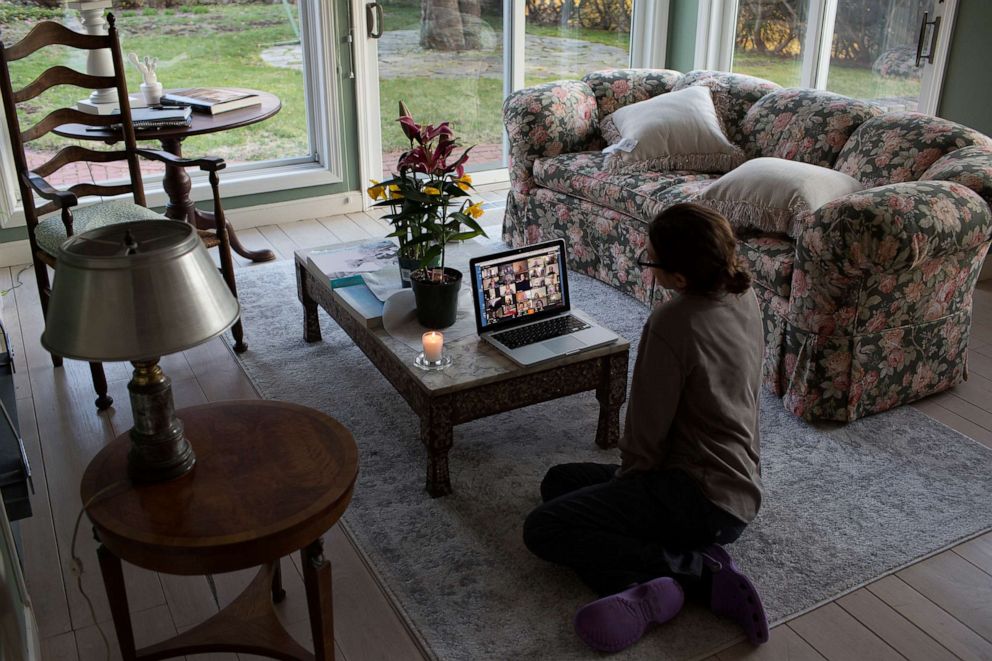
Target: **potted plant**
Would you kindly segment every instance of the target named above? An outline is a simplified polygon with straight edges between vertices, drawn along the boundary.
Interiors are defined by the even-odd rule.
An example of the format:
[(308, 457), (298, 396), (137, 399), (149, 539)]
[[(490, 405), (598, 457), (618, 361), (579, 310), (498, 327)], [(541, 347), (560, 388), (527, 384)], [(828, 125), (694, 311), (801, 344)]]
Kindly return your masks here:
[(446, 328), (454, 323), (457, 310), (457, 299), (462, 277), (460, 272), (445, 265), (445, 248), (448, 242), (468, 239), (486, 234), (476, 221), (482, 215), (481, 202), (474, 202), (468, 197), (472, 178), (463, 170), (471, 148), (465, 149), (461, 156), (452, 160), (457, 143), (447, 121), (436, 126), (417, 124), (401, 102), (399, 122), (410, 143), (410, 149), (399, 157), (395, 176), (383, 182), (372, 181), (367, 193), (377, 202), (374, 206), (389, 206), (392, 212), (383, 217), (395, 228), (388, 236), (399, 239), (402, 275), (403, 259), (415, 260), (416, 268), (409, 275), (416, 302), (418, 322), (430, 328)]

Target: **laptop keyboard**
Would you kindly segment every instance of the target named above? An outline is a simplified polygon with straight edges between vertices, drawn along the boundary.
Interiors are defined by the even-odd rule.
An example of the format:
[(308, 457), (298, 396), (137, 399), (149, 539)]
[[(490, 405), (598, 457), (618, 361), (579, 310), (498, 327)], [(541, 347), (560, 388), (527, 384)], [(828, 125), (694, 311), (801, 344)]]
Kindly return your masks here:
[(510, 349), (514, 349), (548, 339), (562, 336), (582, 330), (591, 326), (573, 315), (564, 315), (529, 325), (511, 329), (493, 334), (492, 337)]

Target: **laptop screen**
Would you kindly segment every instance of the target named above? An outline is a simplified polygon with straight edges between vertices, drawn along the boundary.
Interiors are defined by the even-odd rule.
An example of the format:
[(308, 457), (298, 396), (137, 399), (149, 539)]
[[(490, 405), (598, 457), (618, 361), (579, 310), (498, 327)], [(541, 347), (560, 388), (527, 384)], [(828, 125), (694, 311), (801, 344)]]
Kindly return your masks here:
[(569, 310), (563, 241), (551, 242), (517, 249), (472, 260), (473, 287), (476, 297), (478, 330), (483, 332), (534, 320)]

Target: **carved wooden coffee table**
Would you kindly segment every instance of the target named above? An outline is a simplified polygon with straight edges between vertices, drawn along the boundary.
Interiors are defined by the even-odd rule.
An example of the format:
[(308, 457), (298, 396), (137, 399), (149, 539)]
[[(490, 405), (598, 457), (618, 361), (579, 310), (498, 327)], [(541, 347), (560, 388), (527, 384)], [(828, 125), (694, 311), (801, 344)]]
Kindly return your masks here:
[(595, 390), (600, 409), (595, 441), (602, 448), (614, 447), (620, 438), (619, 414), (626, 395), (629, 342), (622, 338), (609, 345), (524, 368), (517, 365), (474, 334), (445, 344), (445, 352), (453, 358), (453, 365), (444, 371), (424, 372), (413, 365), (418, 352), (379, 328), (368, 328), (340, 296), (334, 296), (327, 278), (307, 261), (308, 253), (327, 247), (297, 251), (295, 255), (298, 296), (304, 308), (304, 335), (307, 342), (321, 341), (318, 306), (331, 316), (405, 400), (421, 420), (421, 438), (427, 450), (426, 489), (432, 497), (444, 496), (452, 492), (449, 476), (448, 453), (453, 443), (453, 425), (590, 390)]

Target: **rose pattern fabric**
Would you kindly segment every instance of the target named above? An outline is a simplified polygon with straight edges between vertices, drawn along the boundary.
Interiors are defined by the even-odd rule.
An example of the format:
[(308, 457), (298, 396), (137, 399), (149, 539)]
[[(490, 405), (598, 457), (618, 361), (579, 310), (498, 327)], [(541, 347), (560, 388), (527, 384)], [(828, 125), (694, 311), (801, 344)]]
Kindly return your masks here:
[(893, 112), (865, 121), (852, 135), (841, 151), (835, 165), (836, 169), (857, 179), (870, 188), (886, 184), (919, 180), (928, 168), (948, 152), (973, 145), (992, 146), (992, 139), (974, 130), (947, 120), (918, 113)]
[(724, 122), (730, 138), (756, 155), (770, 154), (835, 167), (871, 187), (826, 204), (808, 218), (793, 241), (784, 236), (742, 236), (738, 252), (752, 272), (764, 322), (764, 383), (793, 413), (807, 419), (847, 421), (897, 406), (950, 387), (966, 378), (966, 355), (974, 289), (992, 236), (992, 140), (953, 122), (911, 113), (892, 113), (869, 118), (876, 111), (866, 104), (815, 91), (780, 90), (770, 83), (731, 74), (692, 72), (676, 79), (671, 72), (624, 71), (591, 73), (589, 86), (577, 81), (542, 86), (514, 94), (503, 108), (511, 141), (511, 181), (503, 237), (514, 246), (562, 236), (567, 241), (572, 269), (600, 279), (644, 302), (667, 300), (667, 294), (635, 263), (646, 242), (647, 222), (668, 205), (691, 200), (714, 181), (713, 177), (684, 172), (606, 172), (602, 165), (599, 113), (691, 84), (708, 84), (725, 96)]
[(841, 150), (855, 130), (865, 121), (881, 114), (882, 110), (873, 104), (825, 91), (805, 89), (785, 89), (771, 92), (753, 104), (743, 120), (742, 129), (746, 136), (745, 151), (749, 158), (762, 157), (775, 157), (832, 168)]
[[(613, 172), (606, 169), (606, 155), (596, 151), (538, 159), (534, 164), (534, 182), (539, 186), (594, 203), (647, 222), (673, 203), (673, 195), (665, 193), (674, 186), (691, 182), (716, 180), (717, 176), (685, 171), (652, 172), (648, 171)], [(683, 201), (684, 189), (680, 189), (676, 201)]]
[(979, 194), (988, 203), (992, 207), (992, 147), (986, 146), (972, 146), (953, 151), (942, 157), (926, 170), (920, 179), (927, 180), (936, 180), (953, 181), (964, 185)]
[(661, 69), (610, 69), (587, 74), (582, 80), (590, 86), (596, 98), (600, 120), (620, 108), (630, 104), (646, 100), (660, 94), (669, 92), (682, 76), (681, 72)]
[(785, 237), (770, 235), (759, 235), (738, 241), (738, 255), (751, 273), (753, 281), (779, 296), (789, 298), (796, 247), (794, 241)]
[(588, 85), (580, 81), (565, 81), (545, 84), (517, 91), (509, 95), (503, 104), (503, 117), (509, 140), (509, 165), (511, 188), (506, 211), (506, 218), (524, 220), (529, 193), (533, 187), (533, 162), (540, 157), (598, 149), (604, 146), (598, 130), (598, 118), (595, 97)]
[(781, 88), (775, 83), (746, 75), (702, 70), (685, 73), (673, 87), (672, 91), (677, 91), (690, 86), (702, 85), (710, 88), (714, 104), (726, 135), (730, 141), (743, 148), (746, 142), (746, 135), (743, 128), (743, 121), (750, 107), (763, 97)]
[[(512, 242), (514, 246), (559, 238), (563, 238), (567, 246), (569, 269), (594, 277), (649, 305), (654, 301), (667, 300), (667, 296), (660, 287), (656, 295), (649, 272), (637, 265), (637, 260), (645, 248), (647, 240), (647, 223), (589, 202), (540, 187), (534, 193), (528, 207), (526, 228), (521, 234), (524, 241)], [(504, 232), (504, 240), (509, 240), (518, 234)]]

